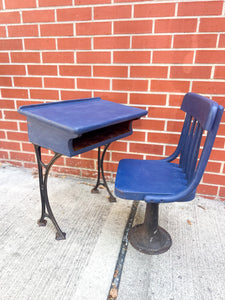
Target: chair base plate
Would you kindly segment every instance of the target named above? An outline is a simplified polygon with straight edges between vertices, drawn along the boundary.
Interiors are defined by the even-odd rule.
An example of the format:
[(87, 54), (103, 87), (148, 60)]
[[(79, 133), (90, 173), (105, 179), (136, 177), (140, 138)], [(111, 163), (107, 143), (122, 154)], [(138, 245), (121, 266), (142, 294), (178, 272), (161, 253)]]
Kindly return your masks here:
[(165, 230), (159, 226), (156, 232), (152, 234), (147, 231), (146, 228), (147, 227), (142, 224), (140, 224), (135, 226), (130, 230), (128, 235), (128, 239), (132, 246), (137, 250), (143, 253), (151, 255), (155, 255), (163, 253), (167, 251), (168, 251), (172, 244), (172, 240), (170, 234)]

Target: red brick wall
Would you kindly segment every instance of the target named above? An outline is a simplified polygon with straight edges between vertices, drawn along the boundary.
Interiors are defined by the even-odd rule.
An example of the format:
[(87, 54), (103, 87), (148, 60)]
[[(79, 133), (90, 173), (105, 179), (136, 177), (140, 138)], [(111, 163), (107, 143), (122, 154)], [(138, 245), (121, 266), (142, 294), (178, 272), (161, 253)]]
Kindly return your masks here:
[[(131, 157), (143, 159), (158, 158), (170, 154), (177, 142), (183, 116), (179, 109), (184, 93), (191, 91), (203, 94), (225, 105), (225, 1), (171, 1), (105, 0), (0, 0), (0, 83), (1, 87), (0, 110), (0, 159), (19, 166), (32, 167), (36, 166), (33, 148), (28, 141), (25, 118), (17, 113), (17, 108), (21, 105), (50, 101), (100, 96), (105, 99), (147, 109), (149, 113), (147, 117), (135, 123), (135, 130), (132, 136), (112, 144), (106, 158), (105, 168), (107, 176), (113, 178), (116, 171), (118, 160), (125, 157)], [(206, 173), (197, 192), (207, 195), (225, 197), (225, 122), (224, 115)], [(95, 150), (76, 158), (63, 157), (57, 162), (55, 170), (65, 173), (70, 173), (82, 176), (96, 176), (96, 150)], [(43, 158), (48, 160), (50, 153), (45, 149)]]

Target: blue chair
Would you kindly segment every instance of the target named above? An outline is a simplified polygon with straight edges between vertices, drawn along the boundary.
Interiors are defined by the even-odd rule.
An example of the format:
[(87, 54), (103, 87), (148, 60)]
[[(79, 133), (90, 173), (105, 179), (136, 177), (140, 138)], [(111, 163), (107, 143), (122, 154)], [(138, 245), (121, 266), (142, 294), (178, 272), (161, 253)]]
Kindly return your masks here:
[[(121, 160), (118, 167), (115, 185), (115, 193), (119, 198), (134, 200), (144, 200), (146, 203), (146, 209), (144, 223), (135, 226), (129, 231), (128, 238), (133, 247), (142, 252), (148, 254), (159, 254), (165, 252), (170, 248), (172, 241), (169, 233), (158, 225), (158, 209), (159, 203), (180, 202), (194, 200), (197, 187), (202, 177), (208, 161), (215, 139), (224, 108), (213, 101), (209, 99), (194, 93), (188, 93), (184, 96), (181, 108), (186, 114), (185, 120), (177, 148), (172, 155), (164, 159), (158, 160), (147, 160), (125, 159)], [(204, 135), (204, 146), (200, 147), (203, 143), (202, 138), (203, 132), (206, 132), (206, 138)], [(179, 157), (179, 163), (171, 162)]]

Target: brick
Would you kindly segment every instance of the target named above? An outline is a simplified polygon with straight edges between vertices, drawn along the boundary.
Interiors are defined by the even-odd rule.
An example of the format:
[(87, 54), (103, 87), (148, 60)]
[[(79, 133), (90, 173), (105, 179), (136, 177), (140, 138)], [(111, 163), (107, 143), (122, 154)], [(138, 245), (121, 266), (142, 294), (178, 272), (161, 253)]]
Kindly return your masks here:
[(219, 41), (219, 47), (223, 47), (224, 49), (225, 45), (225, 34), (220, 34)]
[(214, 15), (218, 15), (222, 14), (223, 5), (223, 1), (193, 1), (189, 2), (182, 2), (178, 4), (178, 11), (177, 15), (180, 16), (199, 16)]
[(35, 155), (30, 153), (16, 152), (12, 152), (12, 150), (10, 153), (10, 157), (12, 160), (25, 161), (31, 162), (35, 162)]
[(165, 126), (165, 122), (161, 120), (151, 120), (144, 118), (137, 120), (133, 123), (133, 127), (139, 129), (146, 130), (150, 130), (163, 131)]
[(20, 143), (16, 142), (1, 141), (0, 145), (0, 149), (13, 150), (18, 150), (19, 152), (20, 148)]
[(73, 78), (63, 78), (57, 77), (59, 78), (44, 78), (44, 87), (47, 88), (58, 88), (71, 89), (75, 88), (75, 83)]
[(0, 37), (6, 37), (6, 30), (5, 26), (0, 26)]
[(225, 94), (225, 87), (224, 82), (208, 81), (194, 81), (193, 84), (192, 91), (197, 93), (208, 94)]
[(129, 49), (130, 47), (130, 37), (128, 36), (112, 36), (108, 37), (95, 37), (94, 40), (94, 49)]
[(216, 47), (217, 39), (217, 34), (187, 34), (183, 35), (175, 35), (174, 38), (174, 48), (212, 48)]
[(132, 135), (127, 136), (129, 137), (124, 138), (124, 140), (131, 141), (137, 141), (144, 142), (145, 140), (145, 132), (135, 131), (133, 131)]
[(220, 171), (221, 163), (213, 162), (212, 161), (208, 161), (206, 168), (206, 172), (209, 172), (220, 173)]
[(189, 88), (190, 82), (186, 81), (165, 80), (151, 80), (151, 91), (166, 92), (187, 93), (185, 92), (189, 91)]
[[(91, 178), (96, 178), (97, 176), (97, 169), (96, 171), (92, 170), (81, 169), (81, 175), (82, 177)], [(109, 180), (110, 178), (110, 174), (106, 172), (105, 171), (105, 176), (106, 180)]]
[(168, 107), (151, 107), (149, 110), (149, 116), (152, 118), (168, 119), (175, 120), (173, 119), (180, 120), (184, 120), (184, 116), (185, 116), (184, 112), (179, 109)]
[(162, 155), (163, 153), (163, 146), (159, 145), (148, 144), (136, 143), (130, 143), (130, 152), (132, 152), (140, 154), (140, 153), (147, 154), (153, 154)]
[(128, 80), (118, 79), (114, 79), (113, 82), (113, 90), (123, 91), (147, 91), (148, 89), (148, 81), (146, 80), (132, 80), (126, 79)]
[(5, 121), (0, 120), (0, 128), (4, 130), (15, 130), (19, 129), (17, 127), (17, 122), (10, 121), (6, 120), (8, 121), (3, 120)]
[(180, 135), (178, 134), (172, 134), (167, 132), (163, 133), (159, 133), (149, 132), (148, 135), (148, 142), (153, 143), (157, 143), (172, 144), (177, 145), (179, 140)]
[(224, 32), (225, 30), (225, 18), (220, 18), (216, 17), (218, 18), (201, 18), (199, 29), (200, 32)]
[(34, 0), (5, 0), (5, 8), (8, 9), (14, 9), (31, 8), (35, 8), (36, 6), (36, 1)]
[(180, 107), (183, 100), (184, 95), (175, 95), (171, 94), (169, 97), (169, 106), (176, 106)]
[(181, 133), (183, 126), (183, 121), (167, 121), (167, 130), (175, 133), (176, 132)]
[(74, 89), (70, 91), (69, 90), (61, 91), (61, 99), (64, 100), (79, 99), (86, 98), (90, 98), (92, 96), (91, 91), (84, 91), (74, 90)]
[(74, 63), (74, 52), (60, 52), (56, 51), (58, 52), (44, 52), (42, 53), (42, 57), (43, 63)]
[(12, 100), (0, 100), (0, 108), (3, 109), (14, 109), (15, 107), (14, 101)]
[(42, 87), (42, 79), (39, 77), (14, 77), (14, 85), (17, 87)]
[[(62, 6), (62, 0), (39, 0), (39, 7), (46, 7), (50, 6), (48, 7), (57, 6)], [(71, 6), (73, 4), (72, 1), (73, 0), (63, 0), (63, 6)]]
[(94, 93), (94, 97), (100, 97), (105, 100), (112, 101), (118, 103), (128, 104), (127, 103), (127, 93), (113, 92), (97, 91), (95, 92)]
[(41, 36), (72, 36), (74, 35), (73, 30), (73, 25), (72, 23), (70, 24), (44, 24), (40, 25), (40, 28)]
[(190, 19), (166, 19), (156, 20), (155, 23), (155, 33), (173, 33), (178, 32), (182, 33), (187, 32), (195, 32), (197, 28), (197, 19), (192, 18)]
[(166, 51), (168, 50), (156, 51), (156, 49), (153, 53), (153, 63), (170, 63), (177, 64), (181, 63), (184, 64), (188, 64), (193, 63), (194, 51), (189, 51), (175, 50)]
[[(8, 153), (7, 151), (0, 151), (0, 158), (4, 160), (9, 158)], [(1, 131), (0, 133), (1, 135)]]
[(77, 8), (70, 8), (58, 9), (57, 12), (57, 21), (61, 22), (64, 21), (80, 21), (91, 20), (92, 16), (91, 7)]
[(85, 64), (90, 63), (110, 63), (111, 61), (111, 53), (109, 52), (96, 52), (92, 51), (90, 52), (78, 52), (76, 53), (77, 57), (77, 63), (81, 63)]
[(23, 37), (34, 36), (38, 36), (38, 26), (36, 25), (16, 25), (14, 26), (8, 26), (8, 33), (9, 37)]
[(0, 24), (13, 24), (20, 23), (20, 15), (18, 11), (13, 11), (11, 12), (0, 12)]
[(225, 50), (197, 50), (196, 53), (196, 57), (195, 62), (198, 63), (215, 64), (224, 64), (225, 62)]
[(134, 5), (134, 17), (137, 18), (144, 18), (161, 17), (159, 18), (173, 16), (175, 15), (175, 3), (160, 3), (154, 4), (156, 3), (152, 3), (150, 4), (140, 4)]
[(4, 87), (8, 86), (12, 86), (12, 81), (10, 77), (0, 77), (0, 86), (6, 86)]
[(28, 50), (56, 50), (56, 43), (55, 39), (51, 38), (40, 38), (36, 39), (25, 39), (24, 41), (25, 45), (25, 49)]
[[(25, 121), (26, 119), (26, 117), (18, 113), (17, 111), (13, 110), (5, 110), (4, 115), (5, 113), (5, 118), (8, 120), (18, 121), (19, 120)], [(15, 140), (17, 140), (16, 138)]]
[(35, 99), (48, 100), (59, 100), (59, 95), (58, 91), (54, 90), (38, 89), (31, 89), (30, 91), (31, 99)]
[(114, 5), (115, 6), (109, 5), (111, 6), (102, 6), (94, 7), (94, 19), (98, 20), (103, 19), (118, 19), (127, 18), (131, 18), (131, 6), (125, 5), (118, 5), (120, 6)]
[(112, 161), (118, 162), (119, 161), (122, 159), (141, 159), (141, 160), (143, 159), (143, 155), (140, 154), (122, 153), (113, 152), (112, 155)]
[(150, 51), (115, 51), (113, 57), (113, 62), (116, 63), (138, 63), (150, 63), (150, 58), (151, 54)]
[(109, 90), (110, 84), (110, 83), (109, 79), (104, 79), (82, 78), (78, 78), (77, 81), (77, 88), (80, 89), (85, 89), (89, 90), (89, 89), (105, 90)]
[[(34, 100), (36, 101), (26, 99), (24, 100), (16, 100), (16, 109), (17, 109), (21, 106), (29, 105), (38, 104), (40, 104), (44, 102), (42, 101), (38, 101)], [(27, 131), (26, 129), (25, 131)]]
[(151, 105), (149, 106), (156, 105), (166, 105), (166, 95), (162, 94), (146, 94), (132, 93), (130, 96), (130, 104), (139, 105)]
[(40, 63), (40, 53), (38, 52), (11, 52), (11, 59), (12, 63)]
[(2, 53), (4, 52), (0, 53), (0, 63), (9, 63), (9, 57), (8, 53)]
[(219, 194), (220, 197), (225, 197), (225, 187), (220, 187)]
[(79, 35), (107, 35), (111, 34), (111, 22), (92, 22), (88, 23), (77, 23), (76, 26), (76, 34)]
[(224, 149), (221, 150), (217, 149), (213, 149), (210, 155), (210, 160), (220, 161), (223, 162), (224, 160)]
[(54, 22), (55, 20), (55, 15), (54, 10), (39, 10), (35, 9), (37, 10), (33, 10), (23, 11), (22, 14), (23, 22), (26, 23), (32, 23), (49, 22)]
[(57, 75), (57, 66), (49, 65), (28, 65), (28, 71), (29, 75)]
[(128, 73), (128, 67), (124, 66), (94, 66), (93, 68), (94, 76), (97, 77), (127, 77)]
[(33, 145), (30, 143), (22, 143), (22, 152), (29, 152), (33, 153), (34, 149)]
[(73, 159), (68, 159), (67, 157), (66, 161), (66, 165), (71, 167), (84, 168), (93, 169), (94, 167), (94, 161), (90, 159), (82, 159), (74, 157)]
[(170, 74), (170, 78), (188, 78), (205, 79), (210, 79), (211, 73), (211, 66), (187, 66), (183, 65), (185, 66), (172, 66), (171, 69)]
[(148, 33), (152, 33), (152, 20), (134, 20), (132, 21), (115, 21), (114, 24), (114, 33), (117, 34), (131, 34)]
[(144, 0), (114, 0), (115, 3), (119, 3), (128, 2), (141, 2)]
[(225, 67), (223, 66), (216, 66), (215, 69), (214, 78), (217, 79), (225, 79)]
[(13, 40), (7, 39), (9, 40), (5, 39), (0, 39), (0, 51), (5, 50), (21, 50), (23, 49), (22, 40), (20, 39), (11, 39)]
[(25, 75), (26, 73), (25, 66), (23, 65), (10, 65), (4, 64), (6, 65), (0, 65), (0, 75)]
[(90, 66), (86, 66), (82, 65), (81, 66), (77, 65), (72, 65), (68, 66), (61, 66), (59, 67), (59, 71), (61, 76), (91, 76), (91, 68)]
[(3, 9), (2, 0), (0, 0), (0, 9)]
[(156, 49), (161, 48), (159, 49), (167, 48), (171, 48), (171, 43), (172, 37), (168, 35), (154, 35), (150, 36), (146, 35), (147, 36), (133, 36), (132, 39), (132, 48), (137, 49), (144, 49), (148, 48), (151, 49)]
[(219, 174), (207, 174), (207, 172), (204, 176), (203, 181), (205, 183), (218, 184), (216, 185), (220, 184), (218, 185), (224, 185), (225, 179), (225, 175)]
[(204, 184), (200, 184), (197, 189), (197, 193), (207, 195), (216, 195), (217, 193), (218, 187), (216, 186), (208, 185)]
[(92, 4), (90, 5), (99, 4), (107, 4), (111, 3), (111, 0), (75, 0), (75, 4), (78, 5), (85, 5)]
[(27, 89), (24, 89), (2, 88), (1, 93), (2, 91), (2, 97), (5, 98), (28, 98), (28, 93)]
[(130, 73), (130, 77), (145, 78), (166, 78), (167, 76), (168, 71), (168, 67), (160, 66), (131, 66)]
[(58, 49), (60, 50), (64, 49), (63, 50), (69, 49), (67, 50), (86, 50), (91, 49), (91, 39), (89, 38), (59, 38), (58, 41)]

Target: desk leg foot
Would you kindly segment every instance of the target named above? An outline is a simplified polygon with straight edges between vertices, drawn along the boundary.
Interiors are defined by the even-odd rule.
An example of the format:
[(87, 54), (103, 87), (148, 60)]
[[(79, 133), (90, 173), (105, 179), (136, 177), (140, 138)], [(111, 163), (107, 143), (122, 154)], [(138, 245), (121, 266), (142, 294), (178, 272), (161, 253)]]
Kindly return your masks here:
[(115, 197), (111, 194), (108, 198), (109, 200), (109, 202), (117, 202)]
[(44, 220), (39, 219), (38, 218), (37, 223), (39, 227), (43, 227), (46, 226), (47, 222), (48, 221), (44, 219)]
[(94, 187), (91, 191), (91, 193), (95, 194), (99, 194), (100, 192), (98, 188)]
[[(101, 156), (101, 147), (98, 147), (98, 174), (97, 181), (95, 187), (90, 191), (93, 193), (99, 193), (99, 191), (98, 187), (101, 185), (105, 187), (106, 188), (109, 195), (108, 200), (109, 198), (109, 202), (116, 202), (116, 199), (111, 192), (109, 188), (106, 180), (104, 174), (104, 170), (103, 166), (104, 158), (106, 151), (108, 148), (110, 144), (107, 144), (104, 149)], [(100, 177), (102, 176), (102, 178), (103, 182), (100, 181)]]
[(56, 236), (55, 239), (58, 240), (65, 240), (66, 238), (66, 233), (62, 232), (56, 232)]
[[(46, 226), (47, 222), (44, 217), (48, 217), (52, 222), (55, 227), (56, 231), (56, 238), (57, 240), (61, 240), (66, 238), (66, 234), (61, 230), (54, 216), (49, 202), (47, 188), (47, 182), (48, 176), (50, 169), (54, 163), (61, 155), (62, 154), (57, 153), (56, 152), (54, 156), (51, 160), (47, 165), (42, 162), (41, 157), (41, 147), (37, 145), (34, 145), (37, 161), (38, 165), (39, 177), (40, 192), (41, 198), (41, 204), (42, 210), (41, 217), (37, 222), (39, 226)], [(43, 169), (45, 169), (45, 174), (43, 174)]]
[(128, 235), (128, 239), (132, 246), (137, 250), (143, 253), (151, 255), (157, 255), (168, 251), (172, 244), (172, 240), (168, 232), (159, 226), (158, 225), (158, 203), (148, 203), (146, 208), (145, 219), (143, 224), (136, 225), (129, 231)]

